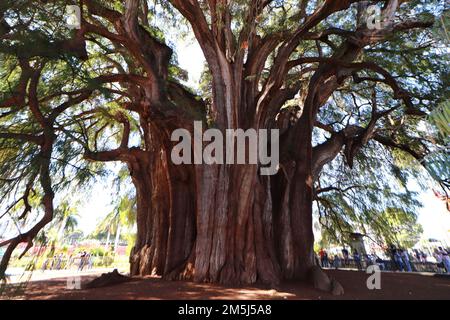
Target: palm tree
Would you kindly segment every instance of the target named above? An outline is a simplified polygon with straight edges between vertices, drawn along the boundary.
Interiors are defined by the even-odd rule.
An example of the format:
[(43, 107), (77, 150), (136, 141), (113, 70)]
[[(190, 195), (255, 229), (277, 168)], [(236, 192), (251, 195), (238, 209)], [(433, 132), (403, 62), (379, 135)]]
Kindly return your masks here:
[(106, 233), (107, 237), (105, 247), (108, 249), (111, 235), (115, 234), (115, 241), (114, 248), (117, 249), (121, 234), (124, 230), (128, 231), (134, 226), (135, 222), (135, 210), (136, 200), (134, 196), (127, 194), (121, 198), (116, 207), (103, 218), (98, 224), (96, 228), (92, 234), (92, 236), (97, 237), (102, 234)]
[(78, 221), (79, 215), (77, 207), (78, 207), (78, 203), (73, 204), (71, 205), (67, 199), (64, 199), (55, 211), (55, 222), (53, 225), (54, 228), (57, 228), (56, 240), (60, 240), (66, 232), (73, 232), (78, 225)]

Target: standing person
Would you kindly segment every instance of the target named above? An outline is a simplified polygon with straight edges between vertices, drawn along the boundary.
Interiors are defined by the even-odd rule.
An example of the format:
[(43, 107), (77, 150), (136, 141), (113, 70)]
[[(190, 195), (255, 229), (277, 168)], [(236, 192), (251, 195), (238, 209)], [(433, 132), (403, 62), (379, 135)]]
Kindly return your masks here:
[(324, 267), (328, 268), (329, 266), (329, 261), (328, 254), (326, 250), (324, 250), (324, 258), (323, 256), (324, 263)]
[(399, 270), (399, 271), (403, 271), (403, 263), (398, 249), (397, 249), (392, 243), (389, 248), (389, 255), (390, 253), (392, 268), (391, 266), (392, 271)]
[(71, 265), (72, 267), (73, 261), (73, 256), (71, 253), (67, 261), (67, 264), (65, 265), (65, 269), (70, 269)]
[(373, 260), (371, 256), (372, 255), (366, 254), (365, 253), (364, 258), (366, 262), (366, 267), (370, 267), (369, 266), (374, 264)]
[(406, 270), (407, 272), (411, 272), (412, 271), (409, 257), (408, 253), (406, 249), (400, 249), (400, 254)]
[(52, 260), (51, 264), (50, 269), (53, 270), (56, 268), (57, 256), (56, 254), (55, 254), (52, 259)]
[(354, 250), (353, 253), (353, 257), (356, 267), (357, 265), (358, 270), (362, 270), (361, 259), (361, 258), (357, 250)]
[(400, 252), (401, 251), (396, 249), (394, 253), (394, 259), (398, 270), (402, 272), (404, 269), (404, 265), (402, 259), (402, 257)]
[(319, 252), (320, 259), (320, 263), (322, 268), (324, 267), (324, 263), (325, 251), (322, 247)]
[(41, 270), (44, 272), (47, 268), (49, 264), (49, 258), (46, 258), (46, 259), (42, 265)]
[(92, 254), (89, 253), (88, 256), (88, 269), (92, 269), (93, 263), (93, 259)]
[(427, 254), (425, 252), (421, 251), (421, 261), (422, 263), (426, 263), (427, 261)]
[(344, 261), (344, 265), (347, 266), (348, 266), (349, 258), (349, 253), (347, 249), (345, 248), (343, 248), (342, 251), (342, 253)]
[(57, 258), (55, 269), (58, 270), (62, 269), (61, 268), (61, 265), (63, 257), (63, 253), (60, 253)]
[(316, 264), (318, 267), (320, 264), (320, 260), (317, 254), (314, 252), (315, 265)]
[(336, 269), (338, 269), (340, 266), (341, 261), (339, 260), (341, 260), (337, 253), (334, 256), (333, 263), (333, 267)]
[(421, 262), (421, 254), (418, 249), (414, 249), (414, 255), (417, 261), (420, 262)]
[(375, 257), (375, 263), (379, 266), (380, 270), (385, 270), (385, 265), (383, 260), (375, 254), (374, 259)]
[(450, 274), (450, 258), (449, 254), (450, 252), (447, 250), (443, 250), (442, 257), (442, 262), (446, 271), (447, 274)]
[(443, 260), (443, 256), (441, 251), (437, 248), (434, 249), (433, 257), (435, 258), (437, 266), (438, 273), (441, 273), (441, 269), (444, 268)]
[(85, 265), (86, 251), (83, 251), (80, 255), (80, 259), (78, 271), (82, 271)]

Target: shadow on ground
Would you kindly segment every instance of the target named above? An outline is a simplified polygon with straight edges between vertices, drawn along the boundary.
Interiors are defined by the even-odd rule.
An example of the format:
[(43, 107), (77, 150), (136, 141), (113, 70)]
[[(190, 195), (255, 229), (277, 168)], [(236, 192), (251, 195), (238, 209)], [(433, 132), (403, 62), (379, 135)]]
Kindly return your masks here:
[[(135, 278), (130, 282), (124, 283), (109, 287), (84, 290), (71, 290), (67, 288), (67, 278), (62, 278), (43, 281), (30, 282), (23, 292), (14, 298), (25, 299), (75, 299), (79, 300), (90, 299), (94, 300), (99, 299), (103, 300), (114, 299), (168, 299), (172, 300), (183, 299), (263, 299), (267, 300), (278, 299), (300, 300), (307, 299), (382, 299), (388, 300), (403, 299), (450, 299), (450, 277), (442, 276), (428, 276), (416, 274), (396, 273), (381, 273), (381, 290), (368, 290), (366, 282), (369, 275), (360, 271), (326, 270), (327, 273), (337, 279), (343, 285), (346, 295), (337, 297), (314, 289), (308, 284), (297, 282), (284, 283), (275, 289), (271, 289), (262, 285), (234, 287), (212, 284), (202, 284), (184, 281), (165, 281), (158, 278)], [(81, 281), (86, 283), (96, 277), (90, 276), (84, 276)]]

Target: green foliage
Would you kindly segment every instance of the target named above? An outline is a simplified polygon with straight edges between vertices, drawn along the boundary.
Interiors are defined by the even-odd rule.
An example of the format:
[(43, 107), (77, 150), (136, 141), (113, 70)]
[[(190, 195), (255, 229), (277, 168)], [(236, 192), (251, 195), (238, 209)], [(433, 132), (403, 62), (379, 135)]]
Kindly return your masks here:
[(435, 125), (438, 129), (443, 139), (447, 139), (448, 141), (450, 134), (450, 100), (441, 103), (438, 108), (437, 108), (430, 114), (429, 118), (431, 123)]
[(94, 256), (103, 257), (110, 254), (107, 250), (101, 247), (97, 247), (89, 250), (90, 254)]
[(388, 208), (382, 212), (373, 212), (372, 217), (373, 221), (372, 225), (374, 232), (378, 237), (381, 243), (397, 245), (397, 247), (409, 249), (413, 247), (420, 239), (423, 229), (421, 225), (417, 223), (417, 216), (413, 213), (396, 208)]
[(327, 166), (323, 171), (320, 181), (322, 186), (334, 186), (335, 190), (319, 194), (317, 198), (317, 210), (322, 233), (323, 244), (331, 243), (344, 245), (350, 243), (350, 234), (354, 232), (373, 235), (378, 238), (380, 242), (385, 244), (392, 240), (388, 235), (398, 234), (398, 228), (403, 225), (414, 230), (420, 235), (420, 228), (414, 224), (417, 218), (416, 214), (421, 205), (416, 199), (417, 193), (408, 189), (408, 181), (413, 177), (419, 177), (420, 167), (405, 166), (401, 169), (395, 155), (375, 144), (371, 143), (358, 157), (353, 170), (346, 168), (343, 164), (344, 159), (338, 158)]

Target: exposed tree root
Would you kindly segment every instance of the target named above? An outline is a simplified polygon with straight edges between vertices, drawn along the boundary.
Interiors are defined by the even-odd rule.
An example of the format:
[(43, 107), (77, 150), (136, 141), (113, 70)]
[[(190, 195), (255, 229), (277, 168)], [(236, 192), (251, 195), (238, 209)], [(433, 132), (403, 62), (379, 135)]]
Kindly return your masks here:
[(91, 281), (84, 286), (85, 289), (90, 289), (104, 287), (111, 286), (130, 281), (132, 280), (132, 278), (120, 274), (116, 268), (112, 272), (108, 273), (104, 273), (99, 277)]
[(319, 266), (315, 266), (311, 268), (311, 277), (313, 281), (314, 288), (324, 291), (328, 292), (336, 296), (344, 294), (344, 290), (341, 284), (337, 280), (333, 278), (328, 276)]

